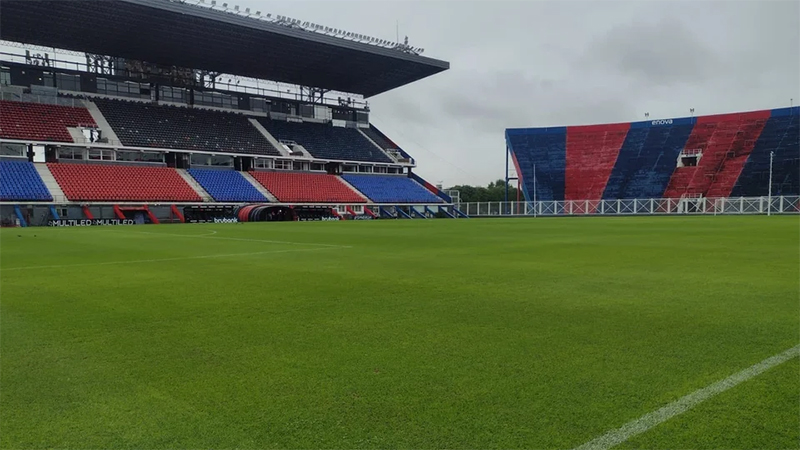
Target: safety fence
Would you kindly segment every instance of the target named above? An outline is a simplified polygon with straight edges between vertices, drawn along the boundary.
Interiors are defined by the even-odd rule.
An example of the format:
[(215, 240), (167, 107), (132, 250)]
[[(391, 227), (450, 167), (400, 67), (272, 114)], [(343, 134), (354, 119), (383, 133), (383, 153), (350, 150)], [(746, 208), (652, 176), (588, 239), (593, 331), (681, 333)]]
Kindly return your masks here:
[(460, 203), (455, 206), (470, 217), (523, 216), (560, 216), (583, 215), (654, 215), (687, 214), (724, 215), (737, 214), (800, 214), (800, 196), (779, 196), (765, 197), (714, 198), (668, 198), (646, 199), (586, 200), (519, 202), (494, 202)]

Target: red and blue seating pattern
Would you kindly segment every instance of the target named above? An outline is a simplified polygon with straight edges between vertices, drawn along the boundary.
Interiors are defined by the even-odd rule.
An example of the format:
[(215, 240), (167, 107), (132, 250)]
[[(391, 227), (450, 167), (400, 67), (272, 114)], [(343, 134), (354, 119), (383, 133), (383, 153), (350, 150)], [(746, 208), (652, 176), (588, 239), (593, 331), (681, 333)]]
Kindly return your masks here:
[(69, 201), (93, 201), (100, 202), (107, 201), (138, 202), (159, 201), (182, 202), (203, 202), (197, 193), (181, 176), (175, 169), (166, 167), (145, 167), (117, 165), (56, 163), (48, 163), (48, 167)]
[(252, 171), (251, 175), (281, 202), (314, 203), (366, 203), (365, 199), (346, 185), (335, 175), (311, 173)]
[(78, 107), (0, 100), (0, 137), (10, 139), (61, 142), (74, 142), (67, 128), (82, 126), (96, 126), (95, 122), (87, 109)]
[(341, 177), (374, 202), (381, 203), (441, 203), (442, 200), (427, 189), (416, 182), (407, 176), (401, 175), (363, 175), (345, 174)]
[(238, 171), (221, 169), (196, 169), (192, 168), (187, 171), (203, 188), (216, 202), (268, 202), (269, 200), (263, 195), (248, 181)]
[(51, 201), (52, 197), (33, 164), (27, 161), (0, 160), (0, 200), (7, 201)]
[[(506, 130), (506, 140), (526, 198), (532, 201), (534, 190), (538, 201), (652, 198), (757, 196), (768, 195), (769, 154), (774, 153), (772, 194), (777, 195), (800, 195), (800, 157), (798, 135), (800, 131), (800, 107), (773, 110), (618, 124)], [(678, 159), (682, 153), (701, 153), (696, 164), (678, 168)]]

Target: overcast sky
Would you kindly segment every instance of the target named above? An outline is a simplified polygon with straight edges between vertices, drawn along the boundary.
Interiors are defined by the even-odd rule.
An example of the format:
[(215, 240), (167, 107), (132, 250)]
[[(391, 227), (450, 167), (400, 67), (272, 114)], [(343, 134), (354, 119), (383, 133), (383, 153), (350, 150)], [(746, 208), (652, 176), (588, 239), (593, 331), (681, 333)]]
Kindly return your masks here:
[(498, 1), (319, 1), (303, 0), (285, 1), (229, 0), (229, 3), (386, 39), (394, 39), (396, 21), (411, 45), (425, 48), (425, 55), (451, 62), (451, 70), (372, 98), (372, 122), (418, 160), (417, 172), (431, 182), (446, 184), (483, 184), (502, 177), (504, 170), (504, 129), (511, 127), (534, 127), (643, 120), (645, 111), (653, 118), (684, 117), (693, 106), (697, 115), (789, 106), (790, 98), (800, 103), (800, 1), (759, 0), (755, 1)]

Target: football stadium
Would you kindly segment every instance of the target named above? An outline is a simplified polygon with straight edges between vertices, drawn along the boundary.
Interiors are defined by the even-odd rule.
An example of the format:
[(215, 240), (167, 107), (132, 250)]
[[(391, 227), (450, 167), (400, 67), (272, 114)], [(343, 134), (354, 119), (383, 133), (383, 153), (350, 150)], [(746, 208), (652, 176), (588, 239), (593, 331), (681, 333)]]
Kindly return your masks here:
[(0, 433), (0, 448), (299, 448), (800, 449), (800, 106), (777, 105), (771, 109), (637, 121), (506, 128), (496, 158), (505, 164), (503, 201), (465, 202), (458, 191), (420, 175), (416, 158), (372, 122), (370, 98), (431, 78), (448, 76), (451, 64), (401, 40), (387, 40), (212, 0), (1, 0), (0, 5)]

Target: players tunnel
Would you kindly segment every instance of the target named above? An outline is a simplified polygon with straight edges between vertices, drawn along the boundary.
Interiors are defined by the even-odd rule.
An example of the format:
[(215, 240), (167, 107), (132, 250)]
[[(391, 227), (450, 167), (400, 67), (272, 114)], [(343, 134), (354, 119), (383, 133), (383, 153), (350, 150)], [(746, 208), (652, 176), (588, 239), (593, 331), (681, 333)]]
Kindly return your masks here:
[(292, 221), (296, 220), (294, 212), (291, 207), (283, 206), (257, 205), (248, 205), (242, 207), (237, 211), (236, 216), (240, 222), (284, 221)]

